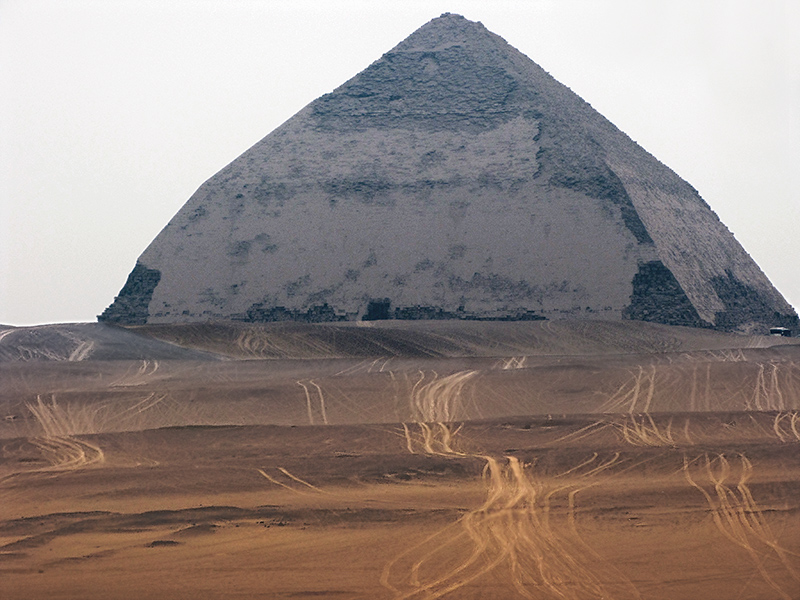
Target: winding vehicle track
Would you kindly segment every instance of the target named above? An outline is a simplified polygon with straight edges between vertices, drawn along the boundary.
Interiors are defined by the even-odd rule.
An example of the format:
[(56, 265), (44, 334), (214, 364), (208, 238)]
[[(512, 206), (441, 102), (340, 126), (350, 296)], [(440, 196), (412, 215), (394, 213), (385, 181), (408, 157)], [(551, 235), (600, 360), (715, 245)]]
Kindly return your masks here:
[(117, 387), (139, 386), (148, 383), (151, 376), (159, 370), (160, 364), (158, 360), (142, 360), (140, 366), (134, 371), (130, 367), (123, 376), (109, 385), (110, 388)]
[[(763, 580), (785, 600), (797, 598), (778, 585), (767, 569), (767, 562), (777, 560), (796, 581), (800, 582), (800, 573), (797, 566), (800, 556), (783, 548), (769, 526), (748, 485), (753, 473), (753, 463), (743, 454), (739, 454), (739, 477), (735, 484), (736, 492), (732, 487), (734, 470), (725, 454), (721, 453), (712, 458), (707, 452), (691, 461), (684, 456), (683, 472), (687, 482), (701, 493), (707, 501), (716, 527), (724, 537), (747, 552)], [(692, 474), (692, 467), (699, 463), (699, 473)], [(702, 486), (697, 480), (702, 477), (709, 482)], [(713, 489), (713, 493), (705, 489), (709, 484)]]
[[(484, 453), (465, 451), (459, 441), (460, 428), (442, 420), (458, 411), (463, 385), (475, 375), (475, 371), (464, 371), (445, 377), (422, 373), (412, 389), (410, 401), (417, 431), (404, 422), (403, 430), (409, 452), (450, 457), (469, 457), (485, 462), (482, 478), (486, 487), (486, 499), (480, 507), (468, 511), (454, 524), (434, 533), (422, 542), (397, 555), (383, 570), (380, 582), (394, 594), (395, 600), (440, 598), (501, 569), (505, 571), (519, 597), (533, 599), (543, 597), (576, 600), (591, 598), (641, 598), (634, 585), (622, 575), (605, 565), (603, 571), (613, 573), (613, 583), (603, 581), (594, 567), (603, 561), (580, 537), (575, 519), (577, 494), (600, 481), (596, 478), (620, 462), (619, 453), (604, 461), (596, 454), (552, 479), (537, 478), (533, 464), (524, 463), (514, 456), (495, 457)], [(552, 510), (554, 499), (559, 496), (567, 500), (566, 526), (558, 523)]]
[[(778, 412), (775, 417), (773, 429), (781, 442), (794, 441), (800, 441), (800, 412), (794, 411), (788, 411), (786, 412)], [(786, 426), (788, 431), (784, 430), (784, 421), (787, 421)]]

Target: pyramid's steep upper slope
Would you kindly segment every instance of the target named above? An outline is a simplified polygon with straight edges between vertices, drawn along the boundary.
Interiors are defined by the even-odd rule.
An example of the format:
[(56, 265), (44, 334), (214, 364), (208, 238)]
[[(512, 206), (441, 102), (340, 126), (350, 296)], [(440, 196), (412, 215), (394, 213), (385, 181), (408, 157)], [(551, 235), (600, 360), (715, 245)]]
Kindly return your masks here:
[(479, 24), (447, 13), (431, 21), (339, 88), (317, 99), (201, 186), (141, 256), (123, 289), (100, 319), (128, 324), (226, 319), (255, 321), (402, 318), (525, 319), (581, 316), (748, 330), (797, 321), (795, 313), (695, 190), (537, 65)]

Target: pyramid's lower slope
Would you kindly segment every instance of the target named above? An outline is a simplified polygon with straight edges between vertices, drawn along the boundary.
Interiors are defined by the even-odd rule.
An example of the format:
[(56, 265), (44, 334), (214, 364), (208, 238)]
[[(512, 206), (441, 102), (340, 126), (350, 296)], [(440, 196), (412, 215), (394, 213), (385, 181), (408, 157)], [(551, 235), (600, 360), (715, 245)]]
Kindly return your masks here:
[(449, 13), (427, 24), (347, 83), (318, 99), (202, 185), (141, 256), (122, 291), (100, 319), (127, 324), (231, 319), (249, 321), (453, 318), (466, 319), (532, 319), (570, 317), (631, 319), (734, 330), (760, 330), (771, 325), (796, 323), (798, 317), (696, 191), (534, 63), (479, 24)]

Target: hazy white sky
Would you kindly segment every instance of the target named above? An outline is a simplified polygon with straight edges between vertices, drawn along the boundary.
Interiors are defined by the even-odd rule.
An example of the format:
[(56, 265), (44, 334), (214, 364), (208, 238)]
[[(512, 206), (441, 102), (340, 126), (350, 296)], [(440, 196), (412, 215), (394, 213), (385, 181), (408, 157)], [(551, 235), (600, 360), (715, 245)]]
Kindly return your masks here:
[(800, 195), (795, 180), (800, 172), (800, 8), (799, 0), (161, 0), (0, 0), (0, 323), (17, 325), (92, 320), (113, 300), (142, 251), (200, 184), (308, 103), (349, 79), (424, 23), (446, 11), (481, 21), (568, 86), (697, 189), (792, 305), (800, 307)]

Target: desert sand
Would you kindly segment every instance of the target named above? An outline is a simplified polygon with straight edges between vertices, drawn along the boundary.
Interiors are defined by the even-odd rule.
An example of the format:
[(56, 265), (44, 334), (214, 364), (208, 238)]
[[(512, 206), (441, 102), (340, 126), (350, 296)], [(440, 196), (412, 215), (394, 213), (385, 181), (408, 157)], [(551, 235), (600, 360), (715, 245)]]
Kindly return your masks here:
[(89, 324), (0, 329), (0, 575), (2, 598), (271, 598), (402, 599), (446, 598), (790, 600), (800, 598), (800, 346), (797, 339), (736, 335), (642, 323), (551, 321), (523, 323), (473, 322), (381, 322), (356, 325), (240, 324), (153, 326), (125, 329)]

